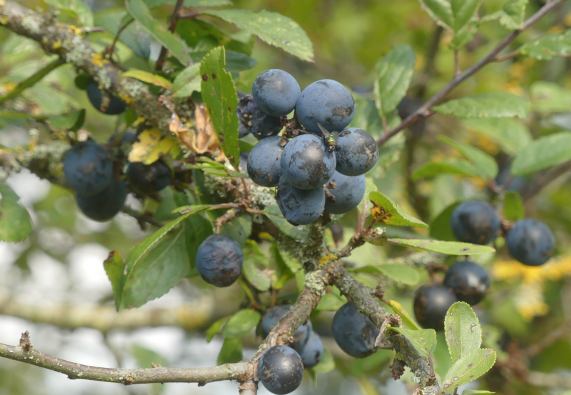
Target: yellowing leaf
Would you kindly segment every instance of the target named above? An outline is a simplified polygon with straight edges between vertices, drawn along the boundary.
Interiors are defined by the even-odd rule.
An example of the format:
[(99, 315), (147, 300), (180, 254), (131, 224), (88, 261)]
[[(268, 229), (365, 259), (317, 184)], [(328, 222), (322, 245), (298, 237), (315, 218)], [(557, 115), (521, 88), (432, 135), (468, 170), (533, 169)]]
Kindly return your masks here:
[(139, 135), (138, 140), (133, 145), (128, 158), (130, 162), (142, 162), (145, 164), (151, 164), (158, 160), (162, 156), (169, 154), (173, 156), (177, 156), (180, 150), (177, 140), (173, 137), (169, 136), (163, 137), (158, 129), (148, 129)]
[(165, 89), (170, 90), (172, 86), (171, 82), (159, 75), (150, 73), (142, 70), (131, 69), (121, 74), (125, 77), (128, 77), (136, 79), (146, 83), (161, 87)]

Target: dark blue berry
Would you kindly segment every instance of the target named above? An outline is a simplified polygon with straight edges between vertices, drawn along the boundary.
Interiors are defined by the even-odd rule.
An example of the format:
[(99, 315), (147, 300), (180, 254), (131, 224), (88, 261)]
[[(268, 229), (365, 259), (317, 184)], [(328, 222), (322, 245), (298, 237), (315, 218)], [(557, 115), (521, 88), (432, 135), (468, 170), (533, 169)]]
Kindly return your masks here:
[(319, 363), (324, 352), (323, 344), (319, 335), (312, 330), (307, 341), (304, 347), (300, 350), (296, 348), (296, 349), (300, 354), (305, 368), (311, 368), (315, 366)]
[(219, 287), (227, 287), (234, 283), (241, 273), (243, 260), (243, 254), (239, 245), (233, 240), (225, 236), (217, 235), (211, 235), (200, 244), (196, 254), (196, 266), (198, 271), (204, 280), (210, 284)]
[(113, 163), (107, 151), (92, 140), (88, 140), (75, 145), (64, 154), (63, 159), (63, 166), (66, 183), (78, 193), (84, 196), (94, 195), (99, 193), (106, 189), (113, 182)]
[(332, 324), (332, 330), (334, 338), (342, 350), (351, 356), (359, 358), (365, 357), (371, 354), (375, 351), (375, 343), (379, 333), (379, 330), (371, 320), (357, 309), (353, 303), (348, 303), (343, 306), (335, 313)]
[(348, 176), (355, 176), (363, 174), (372, 169), (377, 162), (379, 155), (378, 148), (376, 142), (368, 133), (361, 129), (355, 128), (349, 128), (340, 133), (337, 137), (335, 150), (337, 160), (336, 165), (337, 171)]
[(280, 136), (272, 136), (259, 141), (249, 153), (247, 163), (247, 171), (251, 179), (258, 185), (269, 187), (278, 185), (281, 172), (280, 160), (282, 152), (282, 148), (280, 144)]
[[(264, 338), (267, 337), (270, 332), (278, 323), (280, 319), (284, 317), (291, 307), (291, 305), (279, 305), (273, 307), (266, 312), (263, 317), (260, 325), (261, 333)], [(311, 330), (311, 323), (309, 322), (298, 327), (293, 336), (294, 340), (291, 346), (297, 350), (302, 349), (308, 341)]]
[(444, 321), (446, 313), (451, 305), (457, 301), (455, 294), (450, 288), (440, 285), (423, 285), (416, 291), (414, 299), (414, 311), (416, 319), (420, 326), (429, 329), (442, 330), (444, 326)]
[(495, 210), (490, 204), (480, 201), (466, 201), (455, 208), (451, 217), (451, 223), (453, 232), (455, 236), (459, 241), (477, 244), (488, 244), (496, 238), (500, 228), (500, 220)]
[(517, 221), (508, 232), (506, 238), (508, 249), (512, 257), (527, 265), (534, 266), (542, 265), (550, 259), (553, 253), (555, 246), (555, 239), (553, 233), (544, 223), (531, 219)]
[(304, 225), (312, 223), (318, 220), (321, 216), (324, 210), (325, 204), (325, 193), (322, 187), (311, 190), (303, 190), (295, 188), (282, 177), (280, 180), (276, 199), (281, 212), (288, 222), (294, 225)]
[(304, 189), (308, 190), (320, 187), (330, 180), (334, 173), (336, 164), (335, 155), (327, 149), (320, 137), (309, 134), (304, 134), (291, 139), (284, 148), (281, 159), (281, 169), (282, 173), (288, 180), (290, 184), (299, 189)]
[(93, 220), (103, 222), (110, 220), (123, 209), (127, 194), (127, 189), (124, 181), (112, 180), (111, 184), (106, 189), (96, 194), (86, 196), (76, 192), (76, 201), (79, 208), (83, 213), (84, 215)]
[(252, 94), (256, 103), (262, 111), (272, 116), (279, 117), (289, 114), (294, 108), (297, 100), (301, 93), (300, 86), (294, 77), (285, 71), (278, 69), (270, 69), (257, 76), (252, 88)]
[(337, 81), (327, 79), (323, 79), (315, 82), (306, 87), (302, 92), (295, 106), (295, 114), (297, 119), (305, 129), (313, 133), (321, 133), (321, 127), (330, 132), (335, 131), (342, 131), (351, 121), (353, 117), (355, 105), (354, 100), (349, 90)]
[(365, 192), (366, 184), (365, 176), (346, 176), (336, 171), (327, 186), (330, 196), (326, 196), (325, 210), (330, 213), (335, 214), (340, 214), (348, 212), (357, 206), (363, 198)]
[(147, 194), (157, 192), (171, 184), (171, 172), (169, 168), (162, 160), (159, 160), (150, 165), (146, 165), (140, 162), (135, 162), (129, 163), (126, 174), (129, 184), (135, 190)]
[(304, 366), (300, 355), (293, 349), (284, 345), (279, 345), (270, 348), (264, 353), (259, 362), (257, 372), (258, 378), (267, 390), (275, 394), (287, 394), (298, 388), (302, 382)]
[(458, 261), (451, 266), (446, 273), (444, 281), (444, 285), (453, 290), (458, 300), (463, 301), (471, 305), (476, 305), (484, 298), (490, 285), (490, 279), (488, 274), (484, 268), (476, 263), (469, 261)]

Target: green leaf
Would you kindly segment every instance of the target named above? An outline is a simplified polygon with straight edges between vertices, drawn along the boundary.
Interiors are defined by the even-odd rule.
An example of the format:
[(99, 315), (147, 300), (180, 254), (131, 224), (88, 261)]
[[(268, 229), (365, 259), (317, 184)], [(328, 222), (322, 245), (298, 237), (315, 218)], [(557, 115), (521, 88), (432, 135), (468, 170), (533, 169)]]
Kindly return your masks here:
[(200, 92), (201, 87), (200, 70), (200, 64), (196, 63), (188, 67), (178, 74), (173, 83), (172, 90), (175, 97), (179, 98), (183, 98), (191, 96), (193, 92)]
[(197, 249), (204, 240), (213, 233), (212, 224), (202, 215), (193, 215), (183, 222), (186, 244), (187, 254), (190, 268), (189, 275), (195, 275), (196, 271), (194, 266)]
[(124, 279), (123, 275), (125, 267), (125, 263), (120, 254), (116, 251), (111, 251), (108, 257), (103, 263), (106, 274), (111, 284), (115, 302), (116, 309), (119, 310), (120, 308), (120, 304), (124, 283)]
[(467, 356), (480, 349), (482, 338), (482, 333), (479, 321), (473, 309), (466, 302), (456, 302), (447, 311), (444, 323), (446, 340), (451, 358), (453, 363), (462, 358)]
[(515, 30), (521, 28), (525, 19), (526, 8), (529, 0), (508, 0), (504, 5), (499, 17), (500, 24), (509, 29)]
[(523, 201), (519, 193), (514, 191), (509, 191), (504, 195), (503, 210), (503, 215), (506, 220), (513, 221), (522, 220), (525, 216), (525, 209)]
[(256, 242), (252, 240), (247, 240), (243, 250), (245, 259), (244, 260), (242, 271), (244, 276), (252, 286), (253, 286), (258, 290), (263, 292), (269, 290), (272, 284), (272, 278), (271, 274), (266, 266), (268, 258), (260, 248)]
[(239, 337), (253, 333), (261, 317), (260, 313), (254, 310), (250, 309), (243, 309), (234, 314), (228, 321), (224, 327), (223, 333), (225, 337)]
[(416, 330), (403, 327), (391, 327), (390, 329), (404, 336), (417, 351), (420, 355), (428, 358), (436, 346), (437, 341), (436, 338), (436, 331), (433, 329), (418, 329)]
[(206, 10), (202, 13), (217, 17), (225, 21), (233, 24), (242, 30), (248, 33), (256, 36), (263, 41), (271, 45), (279, 48), (305, 61), (312, 61), (314, 56), (312, 43), (301, 27), (293, 20), (280, 14), (263, 10), (257, 12), (249, 10), (235, 9), (225, 9), (223, 10)]
[(346, 299), (334, 292), (331, 292), (324, 294), (316, 308), (317, 311), (336, 311), (346, 303)]
[(549, 34), (525, 44), (519, 49), (519, 52), (530, 57), (540, 60), (549, 60), (556, 56), (565, 57), (571, 55), (571, 30), (568, 30), (563, 33)]
[(46, 119), (46, 121), (50, 127), (55, 130), (68, 131), (74, 132), (80, 129), (83, 125), (85, 121), (86, 110), (82, 109), (77, 111), (73, 111), (65, 114), (61, 114), (50, 116)]
[(529, 102), (523, 97), (501, 92), (483, 94), (451, 100), (435, 107), (435, 111), (442, 114), (454, 116), (461, 118), (508, 118), (513, 117), (526, 118), (529, 111)]
[(242, 343), (239, 339), (232, 337), (225, 338), (221, 349), (218, 355), (217, 360), (217, 364), (222, 364), (240, 362), (242, 359)]
[(250, 235), (252, 230), (252, 217), (249, 215), (241, 215), (227, 222), (226, 222), (222, 228), (220, 233), (229, 237), (238, 243), (242, 245), (244, 244)]
[(549, 113), (568, 112), (571, 107), (571, 90), (567, 89), (559, 84), (544, 81), (540, 81), (533, 84), (530, 91), (534, 110), (543, 113)]
[(456, 33), (460, 32), (472, 19), (475, 15), (481, 3), (481, 0), (420, 0), (422, 6), (435, 21), (440, 24)]
[(463, 256), (472, 255), (477, 255), (491, 253), (495, 252), (494, 248), (487, 246), (460, 242), (444, 241), (425, 239), (405, 239), (393, 238), (386, 241), (403, 246), (411, 247), (433, 252), (449, 255)]
[(193, 210), (189, 210), (184, 214), (171, 221), (147, 237), (134, 248), (130, 252), (126, 260), (126, 269), (124, 277), (124, 284), (120, 302), (121, 308), (139, 307), (148, 301), (161, 296), (167, 292), (189, 273), (190, 267), (185, 228), (180, 225), (192, 215), (209, 208), (208, 205), (195, 206)]
[[(232, 0), (184, 0), (184, 7), (219, 7), (223, 6), (232, 5)], [(167, 4), (173, 4), (173, 0), (144, 0), (148, 7), (151, 8)]]
[(393, 310), (393, 312), (400, 316), (404, 325), (408, 328), (414, 330), (421, 330), (420, 326), (416, 322), (403, 307), (398, 301), (394, 300), (389, 300), (385, 303)]
[(512, 174), (518, 176), (533, 173), (565, 162), (571, 160), (571, 133), (565, 132), (555, 134), (537, 139), (520, 151), (513, 161), (511, 169)]
[(392, 49), (386, 56), (381, 59), (376, 68), (377, 72), (374, 89), (375, 93), (375, 100), (378, 111), (382, 114), (388, 114), (396, 109), (397, 106), (405, 95), (410, 85), (415, 67), (415, 55), (412, 49), (407, 45), (401, 45)]
[[(489, 119), (472, 119), (464, 120), (463, 123), (469, 128), (492, 139), (499, 144), (503, 151), (509, 154), (514, 155), (533, 140), (528, 128), (521, 120), (506, 118), (491, 118)], [(537, 109), (535, 102), (532, 108)], [(567, 108), (571, 108), (571, 105)]]
[(412, 177), (413, 181), (432, 178), (444, 174), (448, 174), (471, 177), (477, 177), (480, 175), (477, 169), (468, 161), (461, 159), (456, 159), (440, 162), (433, 162), (427, 163), (419, 167), (413, 172)]
[(494, 392), (493, 392), (485, 390), (465, 390), (467, 391), (463, 391), (462, 395), (491, 395), (496, 393)]
[(398, 226), (409, 226), (426, 228), (429, 226), (420, 220), (413, 217), (403, 212), (401, 208), (387, 196), (377, 191), (369, 193), (369, 199), (375, 206), (372, 210), (374, 219), (379, 222), (387, 225)]
[(491, 180), (495, 178), (498, 172), (498, 167), (496, 162), (493, 157), (492, 157), (483, 151), (475, 147), (466, 144), (460, 143), (448, 137), (442, 135), (438, 138), (445, 143), (457, 149), (473, 166), (478, 172), (482, 178)]
[(159, 75), (151, 73), (146, 71), (135, 69), (130, 69), (122, 74), (123, 77), (127, 77), (136, 79), (140, 81), (160, 87), (168, 90), (172, 89), (172, 85), (170, 81)]
[(459, 359), (453, 364), (447, 373), (443, 383), (443, 390), (450, 392), (462, 385), (474, 381), (483, 375), (491, 369), (495, 363), (496, 359), (496, 354), (494, 350), (490, 349), (479, 349), (474, 352)]
[(448, 206), (435, 217), (430, 224), (429, 230), (429, 236), (434, 239), (438, 240), (451, 241), (455, 241), (456, 238), (452, 230), (451, 223), (450, 223), (452, 214), (454, 210), (461, 202), (456, 202)]
[(211, 341), (215, 336), (221, 332), (227, 322), (229, 318), (228, 317), (224, 317), (217, 320), (207, 329), (205, 334), (207, 342), (211, 342)]
[(82, 0), (45, 0), (45, 3), (52, 7), (57, 8), (60, 14), (61, 15), (66, 16), (73, 20), (75, 20), (83, 26), (88, 27), (93, 26), (93, 16), (91, 10), (87, 4)]
[(144, 29), (162, 45), (169, 50), (169, 52), (185, 66), (190, 64), (192, 61), (189, 54), (189, 49), (184, 41), (179, 37), (167, 30), (164, 23), (156, 20), (152, 15), (149, 9), (143, 0), (126, 0), (126, 7), (130, 15), (141, 24)]
[(225, 68), (225, 52), (223, 47), (216, 47), (209, 52), (203, 59), (200, 66), (200, 72), (202, 80), (201, 87), (202, 97), (207, 107), (211, 117), (213, 125), (224, 152), (235, 168), (238, 168), (240, 156), (239, 146), (238, 125), (237, 109), (238, 101), (236, 90), (231, 75)]
[(165, 357), (161, 355), (155, 351), (145, 347), (138, 345), (134, 345), (131, 350), (131, 354), (139, 367), (148, 368), (158, 366), (166, 366), (168, 362)]
[(30, 215), (27, 210), (20, 204), (18, 195), (6, 184), (0, 182), (0, 241), (11, 242), (19, 242), (25, 240), (32, 231), (32, 224)]
[(415, 285), (419, 282), (420, 278), (419, 272), (413, 267), (407, 265), (399, 264), (384, 264), (380, 265), (376, 265), (375, 268), (382, 272), (384, 275), (393, 280), (407, 285)]

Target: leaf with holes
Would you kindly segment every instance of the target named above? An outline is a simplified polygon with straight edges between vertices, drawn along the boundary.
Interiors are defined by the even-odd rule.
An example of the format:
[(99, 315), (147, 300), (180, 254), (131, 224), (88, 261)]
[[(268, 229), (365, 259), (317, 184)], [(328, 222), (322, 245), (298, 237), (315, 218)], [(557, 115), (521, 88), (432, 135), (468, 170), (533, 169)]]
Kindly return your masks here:
[(208, 109), (215, 130), (224, 152), (235, 168), (238, 168), (240, 154), (239, 143), (237, 110), (238, 100), (236, 90), (231, 75), (225, 68), (225, 51), (223, 47), (216, 47), (209, 52), (202, 60), (200, 68), (200, 72), (202, 80), (201, 87), (202, 97)]

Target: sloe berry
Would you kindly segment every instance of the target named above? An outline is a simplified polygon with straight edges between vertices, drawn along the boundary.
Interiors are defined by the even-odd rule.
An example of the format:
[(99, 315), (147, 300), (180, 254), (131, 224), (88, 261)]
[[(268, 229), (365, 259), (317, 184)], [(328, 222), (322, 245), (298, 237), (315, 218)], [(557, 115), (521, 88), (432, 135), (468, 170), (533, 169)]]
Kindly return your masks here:
[(63, 157), (63, 166), (64, 174), (67, 184), (78, 193), (84, 196), (88, 196), (98, 194), (109, 187), (113, 180), (113, 163), (107, 151), (101, 146), (92, 140), (88, 140), (78, 143), (68, 150)]
[[(273, 307), (266, 312), (261, 320), (260, 329), (261, 333), (264, 338), (267, 337), (270, 332), (278, 323), (280, 319), (284, 317), (291, 307), (291, 305), (279, 305)], [(295, 342), (291, 345), (297, 350), (301, 350), (307, 344), (311, 330), (311, 323), (309, 322), (298, 327), (293, 336)]]
[(125, 102), (118, 97), (101, 90), (95, 81), (91, 80), (87, 86), (87, 95), (89, 100), (94, 107), (99, 111), (105, 114), (110, 115), (116, 115), (120, 114), (125, 111), (126, 107)]
[(471, 261), (458, 261), (451, 266), (446, 273), (444, 281), (444, 285), (453, 290), (458, 300), (463, 301), (471, 305), (476, 305), (483, 299), (490, 285), (490, 279), (488, 274), (484, 268), (476, 263)]
[(366, 357), (375, 351), (375, 341), (380, 331), (371, 320), (357, 309), (354, 304), (349, 302), (343, 306), (335, 313), (332, 324), (332, 330), (333, 336), (337, 343), (343, 351), (352, 356), (358, 358)]
[(277, 69), (270, 69), (257, 76), (252, 88), (252, 94), (256, 103), (261, 110), (270, 115), (277, 117), (285, 116), (291, 112), (294, 108), (297, 100), (301, 94), (301, 90), (299, 85), (295, 78), (290, 74), (283, 70)]
[(299, 189), (303, 189), (308, 190), (323, 186), (333, 175), (336, 164), (335, 155), (327, 149), (320, 137), (309, 134), (304, 134), (291, 139), (284, 148), (281, 159), (281, 169), (282, 173), (288, 180), (290, 184)]
[(205, 281), (217, 287), (227, 287), (234, 283), (241, 273), (243, 260), (243, 253), (238, 243), (228, 237), (220, 235), (211, 235), (200, 244), (196, 254), (196, 266), (199, 273)]
[(267, 390), (275, 394), (287, 394), (298, 388), (302, 382), (304, 369), (302, 360), (299, 354), (293, 349), (284, 345), (278, 345), (270, 348), (264, 353), (259, 362), (257, 372), (259, 379)]
[(361, 201), (365, 193), (366, 181), (364, 175), (358, 176), (346, 176), (336, 171), (330, 181), (328, 185), (335, 185), (328, 190), (331, 195), (326, 198), (325, 210), (330, 213), (335, 214), (340, 214), (348, 212), (357, 206)]
[(322, 187), (310, 190), (303, 190), (295, 188), (285, 180), (282, 175), (278, 188), (276, 199), (281, 212), (288, 222), (294, 225), (305, 225), (315, 222), (323, 213), (325, 205), (325, 193)]
[(146, 165), (140, 162), (132, 162), (128, 165), (126, 174), (128, 182), (134, 190), (147, 194), (157, 192), (170, 185), (172, 180), (171, 176), (171, 172), (169, 168), (161, 159), (149, 165)]
[(110, 220), (123, 209), (127, 194), (127, 189), (125, 183), (122, 181), (113, 179), (110, 185), (105, 189), (98, 193), (90, 195), (83, 195), (78, 192), (76, 194), (76, 201), (79, 208), (83, 213), (84, 215), (93, 220), (103, 222)]
[(414, 299), (414, 311), (416, 319), (422, 328), (429, 328), (437, 330), (442, 330), (444, 326), (444, 321), (448, 308), (457, 301), (456, 297), (452, 290), (442, 285), (423, 285), (416, 291)]
[(451, 222), (453, 233), (459, 241), (477, 244), (487, 244), (496, 238), (500, 228), (500, 220), (496, 212), (492, 206), (486, 202), (480, 201), (467, 201), (462, 203), (454, 209), (451, 218)]
[(260, 140), (249, 153), (247, 163), (247, 172), (251, 179), (258, 185), (269, 187), (278, 185), (281, 172), (280, 157), (281, 159), (282, 149), (279, 136), (273, 136)]
[(376, 142), (368, 133), (361, 129), (355, 128), (348, 128), (337, 135), (335, 148), (336, 158), (337, 159), (336, 166), (337, 171), (345, 175), (351, 176), (355, 176), (363, 174), (372, 169), (377, 162), (379, 155), (378, 148)]
[(508, 232), (506, 239), (509, 252), (515, 259), (527, 265), (534, 266), (538, 266), (547, 262), (552, 256), (555, 245), (555, 239), (553, 234), (549, 228), (542, 222), (532, 219), (527, 219), (516, 222)]
[(312, 330), (307, 341), (304, 347), (300, 350), (296, 348), (296, 349), (300, 354), (305, 368), (311, 368), (315, 366), (319, 363), (324, 352), (323, 344), (319, 335)]

